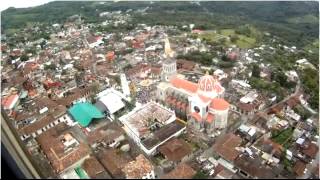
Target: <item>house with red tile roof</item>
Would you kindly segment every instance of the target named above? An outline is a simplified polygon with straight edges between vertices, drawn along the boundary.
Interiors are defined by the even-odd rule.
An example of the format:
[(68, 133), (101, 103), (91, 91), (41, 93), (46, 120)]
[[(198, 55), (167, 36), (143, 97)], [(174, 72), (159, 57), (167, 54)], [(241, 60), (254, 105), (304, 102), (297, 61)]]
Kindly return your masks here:
[(3, 97), (1, 101), (2, 106), (4, 109), (5, 110), (10, 110), (12, 109), (18, 104), (19, 100), (19, 95), (17, 94), (12, 94), (14, 95), (10, 95), (6, 97)]
[(173, 170), (166, 174), (160, 177), (160, 179), (192, 179), (193, 177), (196, 173), (196, 171), (191, 167), (187, 164), (183, 163), (181, 163), (173, 169)]
[(126, 178), (129, 179), (155, 179), (154, 167), (150, 161), (142, 154), (141, 154), (137, 156), (135, 160), (128, 163), (124, 166), (123, 170)]
[(172, 161), (176, 165), (181, 162), (185, 162), (189, 159), (190, 159), (192, 153), (192, 149), (190, 145), (185, 141), (181, 139), (174, 138), (174, 139), (168, 141), (159, 147), (159, 151), (165, 156), (168, 161)]

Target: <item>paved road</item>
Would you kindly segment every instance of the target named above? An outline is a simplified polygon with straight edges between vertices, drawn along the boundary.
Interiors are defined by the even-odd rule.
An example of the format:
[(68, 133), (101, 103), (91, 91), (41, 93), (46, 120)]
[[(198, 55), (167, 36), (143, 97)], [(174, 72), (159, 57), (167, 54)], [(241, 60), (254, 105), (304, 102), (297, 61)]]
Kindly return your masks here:
[(268, 112), (271, 108), (275, 107), (280, 104), (285, 102), (290, 99), (290, 98), (295, 96), (300, 92), (301, 84), (300, 80), (299, 78), (296, 86), (295, 90), (296, 91), (292, 94), (288, 96), (281, 101), (271, 106), (266, 108), (263, 110), (261, 111), (265, 113)]

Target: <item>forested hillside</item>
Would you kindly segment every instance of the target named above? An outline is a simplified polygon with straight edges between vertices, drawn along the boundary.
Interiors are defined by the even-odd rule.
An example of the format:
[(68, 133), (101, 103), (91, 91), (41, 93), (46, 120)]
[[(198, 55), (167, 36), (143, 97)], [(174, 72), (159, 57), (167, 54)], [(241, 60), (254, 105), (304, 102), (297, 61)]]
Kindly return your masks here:
[[(150, 24), (163, 24), (180, 25), (194, 23), (198, 27), (205, 29), (233, 28), (245, 24), (250, 24), (254, 25), (261, 30), (270, 32), (297, 46), (304, 46), (318, 38), (319, 26), (319, 19), (318, 2), (281, 2), (205, 2), (111, 2), (106, 2), (102, 4), (98, 2), (66, 2), (58, 1), (31, 8), (22, 8), (20, 9), (10, 8), (2, 12), (2, 20), (1, 28), (4, 33), (9, 33), (18, 28), (21, 28), (33, 22), (48, 23), (58, 23), (63, 21), (68, 17), (75, 14), (81, 14), (87, 22), (100, 22), (99, 13), (106, 11), (111, 11), (120, 10), (125, 11), (132, 9), (131, 13), (134, 18), (134, 22)], [(135, 10), (145, 10), (144, 13), (139, 13)]]

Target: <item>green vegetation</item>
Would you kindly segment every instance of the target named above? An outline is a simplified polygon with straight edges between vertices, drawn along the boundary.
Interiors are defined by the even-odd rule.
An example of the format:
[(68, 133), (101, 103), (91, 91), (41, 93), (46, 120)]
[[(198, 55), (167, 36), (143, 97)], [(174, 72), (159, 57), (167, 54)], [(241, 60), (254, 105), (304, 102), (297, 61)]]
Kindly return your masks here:
[(301, 16), (290, 18), (287, 20), (289, 23), (297, 24), (301, 23), (312, 24), (317, 24), (319, 21), (318, 17), (317, 17), (313, 15), (309, 14), (307, 15)]
[(309, 68), (300, 72), (302, 85), (304, 89), (306, 94), (310, 97), (308, 101), (309, 102), (311, 107), (317, 109), (319, 108), (319, 76), (318, 71), (310, 68)]
[(286, 152), (287, 148), (285, 148), (282, 152), (281, 156), (281, 160), (283, 164), (285, 169), (289, 171), (291, 171), (294, 165), (294, 162), (292, 160), (288, 160), (286, 157)]
[(208, 179), (208, 176), (204, 173), (201, 171), (197, 171), (197, 172), (193, 177), (192, 179)]
[[(194, 4), (183, 2), (155, 2), (151, 5), (150, 2), (106, 2), (102, 5), (97, 2), (62, 2), (57, 1), (32, 8), (22, 8), (20, 9), (10, 8), (2, 12), (2, 28), (4, 33), (15, 33), (17, 28), (22, 28), (34, 23), (39, 22), (44, 24), (61, 23), (68, 17), (76, 14), (80, 14), (85, 22), (101, 22), (105, 20), (105, 17), (99, 17), (99, 13), (106, 11), (115, 11), (119, 10), (124, 11), (128, 10), (129, 8), (133, 10), (133, 20), (132, 24), (143, 23), (150, 25), (160, 24), (167, 25), (175, 25), (179, 27), (192, 23), (195, 23), (195, 28), (199, 28), (204, 30), (213, 29), (221, 29), (238, 28), (237, 31), (242, 36), (253, 38), (254, 39), (244, 39), (240, 37), (236, 44), (241, 47), (248, 47), (255, 41), (259, 41), (257, 37), (252, 34), (253, 30), (249, 27), (250, 33), (248, 37), (248, 28), (242, 24), (249, 24), (259, 28), (260, 32), (268, 32), (282, 38), (291, 44), (300, 47), (305, 46), (318, 37), (319, 28), (318, 25), (319, 18), (318, 13), (318, 2), (220, 2), (200, 2), (200, 6)], [(145, 14), (134, 12), (136, 10), (145, 8), (149, 7)]]
[(310, 111), (305, 110), (302, 106), (303, 105), (298, 104), (298, 105), (293, 108), (293, 109), (297, 114), (301, 115), (302, 120), (305, 120), (311, 116), (312, 115), (308, 112)]
[(215, 45), (219, 44), (223, 44), (229, 46), (230, 46), (233, 44), (234, 44), (241, 48), (251, 48), (255, 46), (256, 40), (254, 36), (249, 36), (238, 34), (237, 35), (234, 29), (223, 29), (219, 31), (221, 33), (211, 31), (207, 32), (205, 32), (202, 34), (198, 35), (199, 38), (205, 41), (209, 44)]
[(294, 129), (292, 126), (291, 128), (287, 128), (279, 132), (277, 131), (273, 131), (272, 134), (272, 138), (271, 138), (273, 141), (282, 145), (289, 140), (289, 137), (290, 139), (293, 133)]
[(260, 66), (259, 68), (258, 64), (254, 64), (252, 68), (252, 77), (259, 78), (260, 76)]
[(240, 32), (236, 30), (231, 29), (227, 29), (221, 30), (221, 34), (230, 38), (230, 41), (228, 41), (229, 46), (231, 43), (231, 38), (236, 36), (237, 38), (237, 40), (235, 42), (236, 45), (241, 48), (251, 48), (255, 45), (256, 41), (255, 36), (252, 34), (249, 26), (245, 26), (249, 29), (249, 32)]
[(29, 57), (25, 54), (23, 54), (20, 58), (21, 61), (25, 61), (29, 60)]
[(121, 81), (120, 76), (115, 76), (114, 78), (115, 82), (119, 85), (121, 85)]
[(201, 34), (197, 36), (198, 35), (194, 35), (195, 37), (199, 37), (201, 39), (205, 41), (209, 44), (212, 43), (217, 42), (222, 38), (226, 38), (220, 34), (213, 32), (205, 32)]
[(55, 70), (56, 69), (56, 65), (54, 64), (49, 64), (51, 65), (46, 65), (44, 66), (44, 70), (50, 70), (48, 69), (52, 70)]
[(203, 65), (207, 65), (205, 66), (212, 65), (212, 60), (215, 56), (215, 54), (206, 52), (192, 51), (194, 52), (191, 52), (185, 55), (179, 55), (178, 54), (177, 59), (184, 59), (192, 61), (199, 63), (201, 63)]
[(294, 88), (296, 86), (296, 82), (288, 81), (288, 78), (283, 71), (279, 70), (273, 70), (271, 73), (271, 81), (274, 81), (280, 84), (280, 86), (288, 89)]
[(249, 84), (254, 88), (262, 92), (270, 95), (272, 94), (276, 94), (277, 98), (277, 101), (279, 101), (283, 99), (287, 94), (286, 90), (280, 86), (281, 85), (277, 82), (269, 82), (265, 80), (258, 78), (253, 77), (249, 78)]

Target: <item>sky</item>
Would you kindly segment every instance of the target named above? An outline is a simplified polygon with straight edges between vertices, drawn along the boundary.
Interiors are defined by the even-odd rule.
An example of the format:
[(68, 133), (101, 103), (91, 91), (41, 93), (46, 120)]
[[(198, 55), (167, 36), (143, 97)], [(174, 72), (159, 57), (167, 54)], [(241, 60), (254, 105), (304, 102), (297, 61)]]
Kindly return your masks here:
[(52, 0), (1, 0), (0, 7), (0, 11), (2, 11), (10, 7), (21, 8), (31, 7), (41, 5), (47, 3), (51, 1), (54, 1)]

